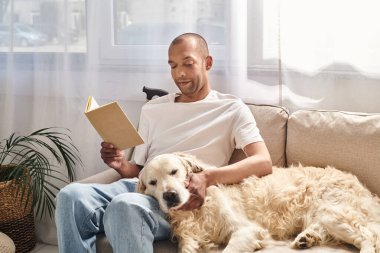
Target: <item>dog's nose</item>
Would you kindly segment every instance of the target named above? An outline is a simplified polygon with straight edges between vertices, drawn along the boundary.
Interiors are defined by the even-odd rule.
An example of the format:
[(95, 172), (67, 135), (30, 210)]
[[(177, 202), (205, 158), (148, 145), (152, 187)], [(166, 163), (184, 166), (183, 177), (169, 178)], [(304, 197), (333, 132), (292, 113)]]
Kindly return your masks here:
[(179, 197), (177, 193), (178, 192), (172, 191), (167, 191), (163, 193), (163, 198), (166, 202), (167, 200), (168, 205), (173, 206), (174, 206), (179, 203)]

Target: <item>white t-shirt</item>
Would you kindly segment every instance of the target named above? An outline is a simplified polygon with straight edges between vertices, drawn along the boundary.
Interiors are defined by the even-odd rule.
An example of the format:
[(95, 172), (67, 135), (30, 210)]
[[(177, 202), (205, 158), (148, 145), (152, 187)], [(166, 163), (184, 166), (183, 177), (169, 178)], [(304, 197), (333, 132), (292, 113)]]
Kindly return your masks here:
[(248, 107), (239, 99), (234, 96), (220, 93), (216, 91), (211, 91), (206, 98), (200, 101), (185, 103), (181, 103), (175, 102), (175, 93), (151, 100), (143, 106), (140, 119), (139, 131), (145, 143), (136, 147), (133, 160), (136, 164), (143, 165), (156, 156), (164, 153), (181, 152), (188, 153), (195, 156), (208, 164), (216, 166), (223, 166), (227, 164), (232, 154), (234, 148), (243, 148), (248, 144), (256, 142), (263, 141), (258, 129), (254, 118)]

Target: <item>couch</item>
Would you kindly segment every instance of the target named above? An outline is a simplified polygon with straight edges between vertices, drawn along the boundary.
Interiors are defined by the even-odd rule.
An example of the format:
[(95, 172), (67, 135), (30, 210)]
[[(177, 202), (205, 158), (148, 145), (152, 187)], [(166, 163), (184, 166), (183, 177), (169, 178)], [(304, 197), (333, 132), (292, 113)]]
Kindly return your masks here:
[[(260, 105), (248, 105), (256, 119), (258, 126), (270, 152), (274, 166), (286, 167), (292, 164), (298, 164), (322, 167), (329, 165), (334, 166), (339, 169), (353, 173), (374, 193), (380, 197), (380, 114), (371, 114), (336, 111), (308, 110), (299, 110), (290, 114), (286, 108), (276, 106)], [(119, 179), (119, 175), (111, 168), (81, 181), (85, 182), (109, 183)], [(348, 246), (330, 247), (322, 246), (309, 249), (303, 251), (344, 253), (345, 252), (359, 252), (356, 248)], [(154, 253), (177, 253), (177, 245), (168, 240), (155, 242)], [(97, 236), (97, 253), (111, 253), (112, 249), (103, 233)], [(298, 252), (300, 251), (283, 247), (275, 247), (266, 249), (258, 252)], [(240, 150), (235, 150), (230, 161), (232, 163), (244, 158), (244, 153)]]

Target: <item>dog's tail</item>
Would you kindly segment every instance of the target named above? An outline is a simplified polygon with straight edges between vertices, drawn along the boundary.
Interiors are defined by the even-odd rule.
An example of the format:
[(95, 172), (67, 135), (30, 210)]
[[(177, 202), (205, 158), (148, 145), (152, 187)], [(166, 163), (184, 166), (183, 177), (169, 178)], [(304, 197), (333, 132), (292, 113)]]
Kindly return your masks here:
[(369, 228), (374, 234), (375, 240), (374, 242), (375, 250), (376, 253), (380, 253), (380, 199), (377, 197), (375, 197), (375, 200), (376, 204), (374, 205), (372, 205), (372, 207), (370, 210), (373, 212), (374, 222), (370, 223)]
[(376, 253), (380, 253), (380, 223), (372, 223), (367, 227), (371, 230), (374, 235), (374, 242), (375, 251)]

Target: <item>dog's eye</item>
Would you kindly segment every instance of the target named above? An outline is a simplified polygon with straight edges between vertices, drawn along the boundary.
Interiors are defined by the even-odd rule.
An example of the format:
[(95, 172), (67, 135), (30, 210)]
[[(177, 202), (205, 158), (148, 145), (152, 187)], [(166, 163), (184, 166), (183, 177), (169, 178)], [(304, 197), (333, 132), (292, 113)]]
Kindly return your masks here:
[(178, 170), (177, 169), (173, 169), (170, 173), (170, 175), (175, 175), (176, 174)]
[(149, 184), (153, 186), (155, 186), (157, 184), (157, 180), (152, 180), (148, 182), (150, 183)]

